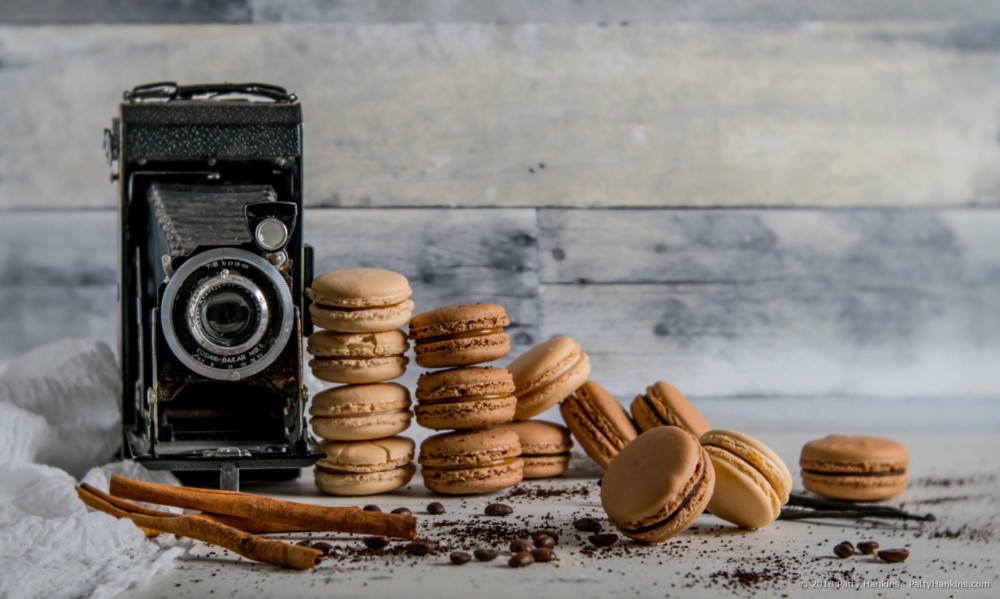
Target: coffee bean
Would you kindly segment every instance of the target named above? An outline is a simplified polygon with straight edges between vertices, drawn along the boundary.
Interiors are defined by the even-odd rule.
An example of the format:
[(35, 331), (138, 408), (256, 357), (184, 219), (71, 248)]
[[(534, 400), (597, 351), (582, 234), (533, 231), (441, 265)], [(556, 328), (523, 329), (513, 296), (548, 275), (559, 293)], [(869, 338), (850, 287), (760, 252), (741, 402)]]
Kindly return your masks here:
[(531, 550), (531, 554), (536, 562), (543, 563), (552, 561), (557, 559), (555, 552), (550, 548), (544, 547), (540, 547)]
[(475, 558), (479, 561), (486, 562), (492, 561), (498, 557), (499, 553), (497, 550), (490, 548), (486, 548), (484, 549), (475, 549), (474, 554)]
[(452, 564), (459, 565), (463, 565), (467, 563), (472, 560), (472, 556), (468, 553), (459, 551), (455, 551), (450, 554), (450, 560)]
[(533, 538), (535, 547), (544, 548), (553, 548), (556, 544), (556, 540), (548, 534), (542, 534), (540, 535), (533, 535)]
[(909, 550), (900, 548), (898, 549), (892, 549), (882, 550), (877, 552), (878, 557), (889, 563), (897, 563), (905, 561), (909, 556)]
[(593, 544), (599, 547), (608, 547), (614, 544), (618, 541), (618, 535), (613, 533), (599, 533), (590, 536), (589, 541)]
[(511, 541), (509, 547), (511, 552), (513, 553), (530, 551), (532, 547), (532, 543), (530, 540), (523, 538), (518, 538)]
[(433, 502), (427, 505), (427, 511), (429, 514), (436, 515), (444, 514), (446, 510), (443, 504), (439, 502)]
[(380, 507), (376, 505), (370, 504), (363, 507), (364, 512), (365, 511), (374, 512), (380, 512), (382, 511)]
[(394, 514), (409, 516), (412, 516), (412, 511), (405, 507), (401, 507), (392, 510), (391, 513)]
[(877, 550), (878, 552), (879, 544), (874, 541), (864, 541), (858, 543), (857, 546), (858, 551), (862, 554), (869, 555), (873, 555)]
[(535, 542), (536, 546), (544, 546), (538, 544), (540, 538), (549, 537), (552, 541), (553, 545), (543, 545), (550, 547), (558, 544), (559, 536), (555, 531), (542, 529), (544, 530), (539, 530), (532, 533), (532, 538)]
[(531, 553), (524, 551), (513, 554), (508, 562), (509, 567), (514, 568), (518, 568), (530, 566), (535, 560)]
[(371, 536), (363, 539), (364, 544), (370, 549), (382, 549), (389, 545), (389, 539), (384, 536)]
[(422, 556), (427, 555), (433, 552), (435, 548), (435, 544), (431, 541), (423, 539), (418, 539), (411, 542), (405, 548), (408, 553), (412, 555)]
[(836, 545), (833, 550), (836, 555), (841, 558), (848, 558), (852, 556), (855, 552), (854, 546), (849, 542), (845, 541)]
[(601, 529), (601, 525), (599, 521), (593, 518), (586, 517), (584, 518), (580, 518), (574, 521), (573, 525), (577, 530), (591, 532), (596, 532)]
[(312, 547), (312, 542), (309, 540), (301, 540), (296, 543), (296, 545), (308, 547)]
[(323, 542), (317, 542), (312, 545), (313, 548), (321, 551), (324, 557), (328, 556), (334, 551), (334, 546), (329, 543)]
[(484, 511), (486, 515), (493, 516), (506, 516), (513, 513), (513, 508), (506, 504), (495, 503), (487, 505)]

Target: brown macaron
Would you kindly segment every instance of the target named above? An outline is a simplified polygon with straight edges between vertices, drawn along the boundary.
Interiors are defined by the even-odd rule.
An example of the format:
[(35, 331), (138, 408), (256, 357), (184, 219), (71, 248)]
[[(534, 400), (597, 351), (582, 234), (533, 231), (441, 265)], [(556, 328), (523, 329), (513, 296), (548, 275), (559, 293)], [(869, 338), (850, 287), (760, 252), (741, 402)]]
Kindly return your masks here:
[(659, 381), (648, 387), (644, 395), (637, 395), (630, 406), (630, 411), (639, 429), (645, 431), (660, 426), (677, 426), (699, 437), (712, 428), (698, 409), (675, 387), (664, 381)]
[(558, 424), (534, 420), (518, 421), (500, 425), (495, 430), (512, 430), (518, 434), (522, 449), (521, 458), (524, 463), (524, 479), (549, 478), (559, 476), (567, 470), (570, 459), (570, 451), (573, 444), (569, 430), (565, 427)]
[(519, 458), (521, 451), (518, 435), (514, 431), (487, 429), (476, 431), (445, 433), (426, 438), (421, 445), (419, 459), (421, 465), (424, 484), (431, 491), (448, 495), (486, 493), (510, 487), (521, 481), (523, 477), (523, 461)]
[(616, 456), (608, 466), (601, 487), (601, 503), (611, 522), (628, 537), (646, 543), (661, 543), (688, 528), (706, 508), (713, 494), (715, 478), (712, 462), (696, 437), (678, 427), (657, 427), (639, 436)]
[(602, 386), (593, 381), (587, 381), (576, 392), (560, 404), (560, 411), (566, 424), (576, 440), (588, 455), (603, 468), (607, 468), (612, 459), (638, 435), (636, 429), (622, 405)]
[(513, 395), (515, 387), (510, 373), (507, 369), (498, 367), (462, 367), (425, 373), (418, 379), (416, 393), (419, 403), (415, 409), (417, 422), (423, 427), (436, 430), (485, 428), (510, 421), (514, 414), (516, 399)]
[(327, 272), (314, 279), (306, 294), (313, 300), (308, 308), (314, 324), (319, 327), (340, 332), (375, 332), (399, 329), (409, 321), (414, 305), (409, 298), (411, 291), (408, 281), (403, 275), (391, 271), (374, 268), (351, 268)]
[(324, 439), (340, 441), (355, 441), (377, 439), (398, 434), (409, 427), (411, 418), (409, 390), (396, 382), (337, 386), (320, 392), (311, 401), (309, 412), (312, 416), (310, 423), (315, 434)]
[(316, 377), (322, 380), (339, 383), (371, 383), (391, 380), (402, 375), (409, 360), (404, 354), (408, 348), (408, 342), (404, 333), (398, 330), (370, 333), (338, 333), (330, 331), (320, 331), (311, 335), (308, 340), (307, 349), (314, 357), (308, 364)]
[(514, 378), (518, 401), (515, 420), (527, 420), (543, 412), (566, 398), (585, 382), (591, 371), (588, 356), (581, 349), (579, 343), (567, 336), (556, 336), (535, 346), (511, 362), (508, 367)]
[(811, 492), (830, 498), (854, 501), (873, 501), (891, 498), (903, 492), (907, 484), (909, 456), (905, 446), (895, 441), (878, 437), (854, 435), (829, 435), (809, 442), (803, 447), (800, 458), (801, 473), (804, 487)]
[(411, 463), (414, 451), (414, 441), (404, 437), (390, 437), (371, 441), (349, 442), (326, 442), (319, 447), (327, 455), (316, 464), (314, 475), (315, 483), (320, 490), (333, 495), (344, 496), (369, 495), (388, 492), (406, 485), (415, 473), (415, 466)]
[(510, 350), (509, 336), (502, 329), (510, 324), (509, 318), (502, 306), (495, 304), (474, 304), (443, 307), (416, 315), (410, 320), (409, 337), (413, 340), (417, 364), (427, 368), (436, 368), (466, 366), (492, 361), (506, 356)]

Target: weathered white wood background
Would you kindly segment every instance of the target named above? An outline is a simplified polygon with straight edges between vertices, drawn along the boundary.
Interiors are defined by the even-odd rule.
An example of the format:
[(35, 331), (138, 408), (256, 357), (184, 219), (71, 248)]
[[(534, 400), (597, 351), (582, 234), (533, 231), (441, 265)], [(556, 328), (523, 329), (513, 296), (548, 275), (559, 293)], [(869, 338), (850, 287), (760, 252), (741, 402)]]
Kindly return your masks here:
[(787, 423), (814, 413), (862, 428), (905, 412), (904, 427), (1000, 426), (1000, 3), (984, 1), (792, 2), (788, 0), (468, 2), (440, 0), (365, 2), (230, 0), (215, 3), (7, 0), (0, 5), (0, 361), (62, 336), (116, 339), (116, 189), (108, 181), (99, 142), (123, 90), (154, 79), (187, 82), (258, 80), (279, 83), (300, 94), (305, 112), (306, 235), (317, 250), (318, 270), (353, 265), (390, 267), (411, 277), (418, 309), (469, 301), (499, 301), (512, 313), (515, 354), (553, 334), (572, 334), (592, 357), (594, 376), (624, 399), (662, 377), (715, 409), (750, 420), (771, 405)]

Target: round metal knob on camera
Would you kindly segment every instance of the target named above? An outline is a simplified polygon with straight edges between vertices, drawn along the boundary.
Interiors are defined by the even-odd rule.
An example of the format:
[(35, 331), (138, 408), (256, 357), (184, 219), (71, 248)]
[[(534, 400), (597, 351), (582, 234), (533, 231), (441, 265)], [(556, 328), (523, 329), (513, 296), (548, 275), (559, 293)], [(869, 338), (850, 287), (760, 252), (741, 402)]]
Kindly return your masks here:
[(275, 218), (266, 218), (257, 225), (254, 234), (256, 242), (262, 249), (272, 252), (282, 249), (287, 244), (289, 236), (287, 228), (284, 223)]

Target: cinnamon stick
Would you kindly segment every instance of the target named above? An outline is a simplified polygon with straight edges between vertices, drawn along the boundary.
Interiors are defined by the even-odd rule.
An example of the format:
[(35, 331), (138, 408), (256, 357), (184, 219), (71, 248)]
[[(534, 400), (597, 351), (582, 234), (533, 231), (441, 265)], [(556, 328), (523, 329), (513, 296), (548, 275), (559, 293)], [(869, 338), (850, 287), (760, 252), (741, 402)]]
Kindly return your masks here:
[(89, 506), (118, 518), (128, 518), (138, 526), (187, 537), (222, 547), (252, 560), (302, 570), (313, 568), (322, 556), (322, 552), (312, 548), (256, 536), (225, 525), (200, 518), (149, 509), (118, 498), (114, 498), (85, 483), (77, 487), (78, 496)]
[(416, 539), (416, 517), (367, 511), (357, 508), (329, 507), (291, 502), (240, 492), (182, 487), (144, 482), (113, 475), (110, 486), (110, 494), (128, 499), (203, 511), (207, 519), (227, 524), (243, 530), (263, 533), (270, 532), (330, 531), (410, 539)]

